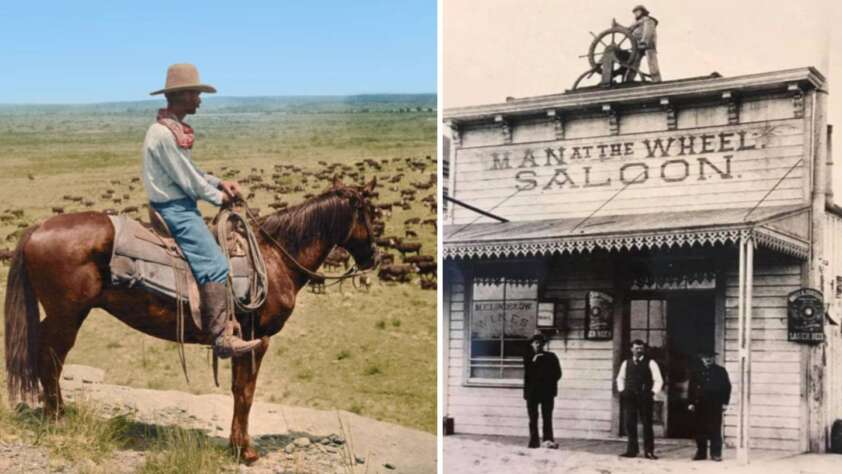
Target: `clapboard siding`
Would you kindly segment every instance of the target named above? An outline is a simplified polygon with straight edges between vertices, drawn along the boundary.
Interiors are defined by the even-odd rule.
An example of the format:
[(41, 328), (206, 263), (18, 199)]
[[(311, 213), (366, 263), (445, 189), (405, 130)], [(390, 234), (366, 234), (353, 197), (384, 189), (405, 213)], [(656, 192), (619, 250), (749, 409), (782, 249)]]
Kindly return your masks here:
[[(603, 277), (597, 278), (594, 269), (571, 273), (552, 271), (543, 285), (545, 297), (565, 299), (569, 304), (568, 331), (563, 337), (552, 339), (546, 348), (558, 356), (562, 365), (563, 377), (558, 389), (553, 418), (557, 437), (604, 438), (611, 436), (613, 392), (613, 341), (588, 341), (583, 339), (585, 298), (588, 290), (611, 288), (611, 281)], [(521, 387), (473, 386), (466, 378), (466, 361), (468, 316), (465, 311), (465, 288), (470, 283), (448, 279), (450, 302), (448, 309), (449, 325), (446, 388), (446, 413), (455, 419), (455, 430), (460, 433), (524, 436), (528, 434), (526, 410)]]
[[(799, 262), (759, 251), (755, 264), (752, 318), (751, 446), (755, 448), (800, 451), (804, 436), (802, 403), (804, 398), (802, 351), (799, 344), (787, 342), (786, 295), (802, 285), (801, 266)], [(604, 260), (575, 257), (575, 262), (568, 261), (548, 271), (542, 285), (544, 297), (566, 300), (569, 309), (566, 322), (567, 332), (551, 340), (547, 348), (559, 356), (564, 373), (554, 411), (554, 420), (558, 437), (609, 438), (615, 435), (611, 427), (616, 426), (613, 389), (615, 347), (613, 341), (588, 341), (583, 338), (586, 293), (591, 290), (615, 291), (611, 268)], [(465, 290), (470, 283), (450, 280), (449, 285), (447, 356), (446, 399), (448, 415), (454, 417), (457, 433), (526, 436), (527, 421), (521, 387), (514, 386), (472, 386), (466, 378), (466, 329), (470, 325)], [(737, 344), (738, 276), (733, 262), (725, 272), (724, 283), (724, 340), (720, 361), (731, 375), (734, 389), (729, 411), (724, 419), (726, 442), (735, 443), (736, 416), (739, 405), (739, 378)]]
[[(787, 294), (801, 287), (802, 277), (800, 263), (764, 253), (756, 256), (754, 268), (754, 281), (752, 305), (751, 396), (750, 445), (757, 448), (792, 451), (799, 451), (804, 436), (802, 404), (804, 392), (802, 360), (803, 356), (799, 344), (787, 342)], [(736, 441), (737, 419), (740, 384), (738, 359), (738, 275), (734, 266), (726, 275), (725, 328), (724, 354), (719, 356), (732, 379), (733, 389), (730, 407), (724, 418), (726, 442), (732, 445)]]
[[(614, 199), (600, 212), (618, 214), (650, 213), (653, 208), (678, 211), (751, 207), (761, 201), (763, 206), (805, 203), (807, 198), (808, 167), (803, 164), (790, 169), (804, 154), (804, 121), (783, 114), (781, 104), (755, 105), (747, 110), (753, 121), (730, 125), (720, 119), (709, 120), (710, 113), (703, 110), (688, 109), (680, 113), (678, 120), (693, 124), (694, 130), (666, 131), (656, 115), (650, 113), (634, 115), (620, 121), (620, 136), (610, 136), (605, 118), (577, 118), (565, 123), (565, 140), (550, 138), (549, 120), (520, 126), (515, 122), (513, 144), (504, 144), (499, 126), (470, 127), (463, 131), (463, 146), (456, 150), (453, 192), (455, 197), (481, 208), (495, 208), (495, 212), (512, 220), (532, 220), (584, 216), (603, 204), (624, 185), (622, 180), (633, 181), (646, 167), (645, 181), (624, 188), (622, 199)], [(681, 155), (674, 145), (669, 157), (649, 156), (644, 140), (667, 139), (689, 134), (716, 134), (745, 132), (756, 149)], [(628, 155), (598, 157), (598, 146), (633, 143)], [(477, 214), (458, 206), (453, 209), (453, 223), (465, 223), (476, 219)], [(563, 164), (547, 157), (545, 150), (565, 147), (568, 155)], [(571, 157), (574, 147), (591, 147), (589, 157), (577, 159)], [(730, 175), (720, 175), (705, 163), (711, 163), (724, 172), (725, 156), (730, 156)], [(515, 177), (523, 172), (522, 178), (535, 179), (534, 188), (517, 191), (525, 183)], [(567, 181), (562, 174), (553, 185), (553, 177), (561, 168), (573, 182)], [(500, 160), (508, 154), (508, 166), (494, 163), (494, 153)], [(527, 149), (533, 153), (536, 164), (524, 159)], [(627, 177), (621, 173), (621, 166), (630, 166)], [(776, 185), (774, 195), (765, 196), (772, 185)], [(710, 109), (722, 112), (722, 106)], [(783, 181), (775, 184), (785, 174)]]

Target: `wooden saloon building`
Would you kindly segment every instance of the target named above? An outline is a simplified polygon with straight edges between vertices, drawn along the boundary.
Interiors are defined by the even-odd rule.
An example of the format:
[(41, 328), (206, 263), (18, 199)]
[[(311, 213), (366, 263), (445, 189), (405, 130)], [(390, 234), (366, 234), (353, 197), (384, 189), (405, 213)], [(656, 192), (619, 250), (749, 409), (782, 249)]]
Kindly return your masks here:
[(833, 199), (830, 129), (826, 121), (825, 77), (812, 67), (726, 78), (716, 74), (699, 78), (579, 90), (488, 105), (448, 109), (443, 114), (451, 139), (446, 164), (445, 192), (452, 198), (444, 212), (445, 415), (457, 433), (527, 436), (527, 416), (521, 388), (527, 339), (538, 330), (549, 337), (548, 349), (558, 354), (564, 369), (553, 417), (557, 437), (610, 439), (623, 435), (620, 400), (613, 380), (632, 340), (644, 339), (666, 379), (655, 406), (656, 439), (691, 437), (687, 401), (688, 378), (700, 350), (714, 349), (733, 381), (733, 395), (724, 420), (726, 443), (744, 457), (749, 448), (821, 452), (828, 449), (831, 425), (842, 413), (842, 212)]

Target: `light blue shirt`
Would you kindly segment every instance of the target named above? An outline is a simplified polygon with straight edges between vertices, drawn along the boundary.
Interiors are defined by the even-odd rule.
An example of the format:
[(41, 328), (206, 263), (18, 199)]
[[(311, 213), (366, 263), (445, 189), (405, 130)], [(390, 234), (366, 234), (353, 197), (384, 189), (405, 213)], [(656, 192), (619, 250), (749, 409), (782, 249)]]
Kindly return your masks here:
[(218, 177), (202, 172), (192, 160), (192, 151), (177, 146), (173, 133), (165, 126), (158, 123), (153, 123), (148, 130), (143, 144), (143, 182), (150, 202), (160, 203), (188, 197), (196, 201), (204, 200), (218, 206), (222, 205), (223, 193), (217, 188), (221, 181)]

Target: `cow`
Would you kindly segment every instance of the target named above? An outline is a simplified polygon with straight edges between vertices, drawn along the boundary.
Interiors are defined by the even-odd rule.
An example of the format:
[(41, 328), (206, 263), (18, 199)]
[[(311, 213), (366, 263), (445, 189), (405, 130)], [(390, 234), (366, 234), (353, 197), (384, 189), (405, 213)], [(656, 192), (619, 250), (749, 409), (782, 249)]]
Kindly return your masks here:
[(408, 282), (411, 280), (411, 274), (417, 271), (417, 266), (406, 264), (392, 264), (388, 265), (381, 265), (380, 269), (378, 272), (378, 277), (383, 281)]
[(420, 242), (405, 242), (401, 239), (395, 239), (395, 244), (394, 242), (393, 247), (397, 250), (405, 257), (407, 253), (415, 253), (420, 256), (420, 252), (422, 245)]

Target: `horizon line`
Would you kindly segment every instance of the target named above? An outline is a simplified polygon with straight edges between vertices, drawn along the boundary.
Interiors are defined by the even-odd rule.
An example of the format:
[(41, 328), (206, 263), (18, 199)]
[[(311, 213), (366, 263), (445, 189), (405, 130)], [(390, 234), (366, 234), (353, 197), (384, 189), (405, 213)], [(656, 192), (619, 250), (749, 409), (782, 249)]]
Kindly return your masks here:
[[(268, 95), (264, 94), (254, 95), (204, 95), (203, 100), (222, 98), (243, 99), (266, 98), (314, 98), (376, 96), (397, 96), (401, 95), (408, 96), (415, 96), (428, 95), (437, 96), (437, 92), (366, 92), (364, 93), (349, 93), (345, 94), (337, 93), (315, 94), (286, 94)], [(0, 107), (7, 106), (90, 106), (101, 105), (124, 104), (144, 102), (155, 102), (161, 99), (151, 97), (134, 100), (125, 100), (125, 99), (106, 101), (78, 102), (0, 102)], [(159, 97), (163, 98), (163, 94)]]

